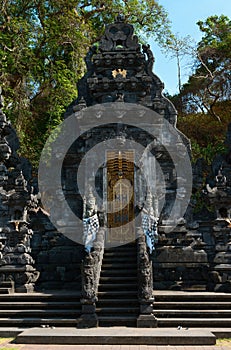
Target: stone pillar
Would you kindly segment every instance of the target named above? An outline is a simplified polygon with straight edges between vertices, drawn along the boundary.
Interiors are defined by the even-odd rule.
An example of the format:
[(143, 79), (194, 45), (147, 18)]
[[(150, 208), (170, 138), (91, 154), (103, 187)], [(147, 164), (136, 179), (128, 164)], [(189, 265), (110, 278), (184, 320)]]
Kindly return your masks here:
[(103, 256), (104, 250), (104, 236), (105, 232), (104, 228), (100, 228), (98, 233), (94, 242), (93, 251), (88, 252), (85, 257), (82, 263), (82, 297), (81, 301), (82, 305), (82, 313), (81, 317), (77, 321), (77, 328), (85, 328), (98, 327), (98, 318), (96, 312), (96, 304), (97, 300), (98, 287)]
[(139, 228), (138, 231), (138, 241), (137, 239), (138, 247), (137, 251), (138, 257), (138, 280), (139, 286), (138, 295), (140, 306), (140, 314), (137, 320), (137, 327), (141, 328), (144, 327), (153, 328), (157, 327), (157, 320), (154, 315), (153, 310), (154, 297), (153, 292), (153, 278), (152, 263), (150, 259), (148, 254), (146, 245), (145, 236), (141, 228)]

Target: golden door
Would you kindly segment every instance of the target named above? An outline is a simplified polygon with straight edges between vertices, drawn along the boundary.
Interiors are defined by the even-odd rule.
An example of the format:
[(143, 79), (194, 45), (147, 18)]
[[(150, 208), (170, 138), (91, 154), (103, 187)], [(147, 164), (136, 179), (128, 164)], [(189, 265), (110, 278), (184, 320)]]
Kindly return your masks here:
[(121, 244), (125, 244), (134, 240), (135, 240), (134, 219), (134, 151), (128, 150), (119, 151), (115, 150), (116, 151), (107, 151), (106, 158), (107, 156), (107, 224), (108, 230), (106, 239), (108, 244), (112, 245)]

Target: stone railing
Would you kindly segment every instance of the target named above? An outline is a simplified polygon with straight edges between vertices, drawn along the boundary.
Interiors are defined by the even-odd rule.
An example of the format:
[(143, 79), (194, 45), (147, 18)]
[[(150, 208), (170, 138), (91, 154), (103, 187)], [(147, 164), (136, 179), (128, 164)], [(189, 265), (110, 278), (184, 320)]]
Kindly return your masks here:
[(153, 313), (153, 305), (154, 301), (153, 288), (153, 279), (152, 262), (149, 255), (147, 247), (145, 235), (142, 228), (138, 228), (137, 235), (137, 257), (138, 279), (138, 297), (140, 305), (140, 314), (137, 320), (137, 327), (157, 327), (157, 321)]
[(82, 314), (78, 322), (77, 327), (80, 328), (98, 327), (98, 319), (96, 313), (96, 305), (98, 290), (99, 281), (104, 251), (104, 238), (105, 230), (104, 228), (100, 228), (97, 234), (96, 239), (94, 242), (93, 250), (87, 254), (82, 262), (82, 296), (81, 300), (82, 306)]

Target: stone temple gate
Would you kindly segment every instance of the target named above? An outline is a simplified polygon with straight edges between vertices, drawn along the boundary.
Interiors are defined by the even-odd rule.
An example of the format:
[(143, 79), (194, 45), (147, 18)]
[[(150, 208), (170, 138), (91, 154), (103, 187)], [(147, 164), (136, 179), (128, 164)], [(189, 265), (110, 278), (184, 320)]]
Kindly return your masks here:
[[(220, 291), (231, 292), (230, 239), (231, 183), (231, 127), (227, 135), (227, 154), (216, 156), (204, 185), (203, 172), (205, 165), (201, 159), (195, 165), (191, 165), (190, 142), (176, 127), (177, 114), (173, 105), (162, 93), (164, 86), (160, 79), (153, 73), (154, 57), (148, 45), (140, 45), (131, 25), (125, 22), (123, 16), (118, 16), (115, 23), (107, 25), (100, 42), (91, 48), (86, 57), (87, 72), (78, 83), (78, 99), (69, 106), (65, 115), (66, 121), (72, 121), (69, 127), (58, 132), (58, 141), (46, 155), (44, 165), (50, 175), (61, 164), (59, 186), (54, 179), (40, 179), (40, 189), (32, 181), (30, 167), (27, 161), (17, 156), (18, 141), (14, 131), (1, 110), (0, 117), (0, 200), (0, 289), (1, 293), (32, 292), (35, 288), (40, 291), (69, 289), (81, 291), (81, 316), (78, 320), (78, 327), (118, 324), (125, 315), (124, 322), (142, 327), (157, 327), (157, 321), (154, 315), (154, 303), (153, 290), (179, 290)], [(213, 210), (204, 207), (195, 213), (195, 193), (199, 192)], [(107, 311), (118, 307), (118, 303), (123, 305), (122, 315), (108, 317)]]

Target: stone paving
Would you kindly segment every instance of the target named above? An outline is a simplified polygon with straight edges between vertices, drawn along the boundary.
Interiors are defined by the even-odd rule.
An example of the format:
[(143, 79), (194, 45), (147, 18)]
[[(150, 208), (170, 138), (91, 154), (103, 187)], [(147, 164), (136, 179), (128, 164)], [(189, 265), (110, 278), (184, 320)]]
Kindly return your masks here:
[(59, 345), (19, 345), (15, 346), (14, 344), (1, 344), (0, 349), (4, 350), (8, 349), (21, 350), (231, 350), (231, 345), (217, 346), (218, 345), (212, 346), (159, 346), (137, 345), (65, 345), (67, 346)]
[(204, 346), (166, 346), (144, 345), (45, 345), (35, 344), (37, 345), (30, 344), (24, 345), (26, 344), (15, 344), (7, 340), (0, 344), (0, 349), (4, 350), (8, 349), (21, 350), (231, 350), (231, 342), (224, 342), (224, 345), (219, 345), (210, 346), (212, 345)]

